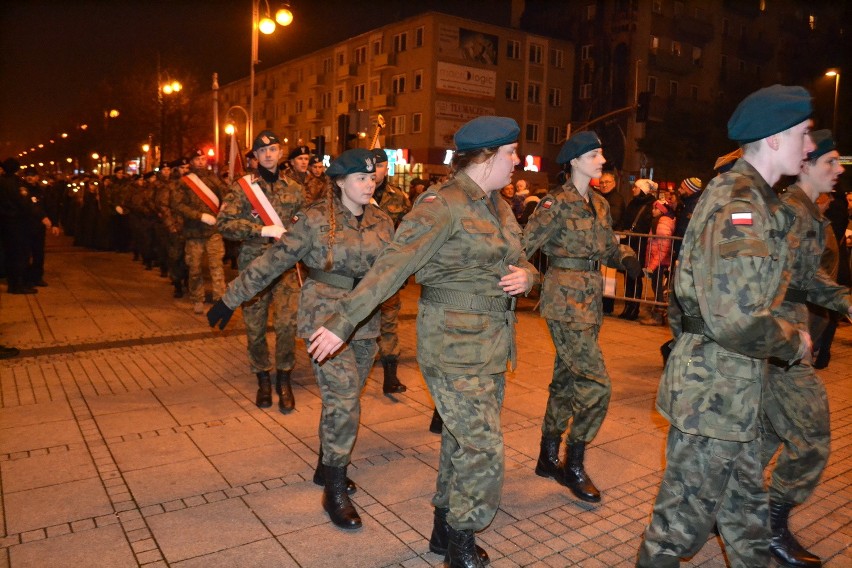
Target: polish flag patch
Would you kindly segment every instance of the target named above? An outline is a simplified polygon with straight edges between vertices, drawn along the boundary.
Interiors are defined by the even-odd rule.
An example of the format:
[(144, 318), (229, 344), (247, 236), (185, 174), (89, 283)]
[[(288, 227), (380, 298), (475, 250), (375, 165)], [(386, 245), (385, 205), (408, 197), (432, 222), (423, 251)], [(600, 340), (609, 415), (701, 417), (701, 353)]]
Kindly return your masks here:
[(425, 203), (430, 203), (435, 200), (437, 196), (435, 195), (429, 195), (425, 197), (421, 200)]
[(541, 203), (541, 207), (544, 209), (550, 209), (551, 205), (552, 207), (553, 201), (551, 200), (546, 200), (542, 202)]
[(735, 212), (731, 214), (731, 221), (733, 225), (744, 225), (751, 226), (753, 223), (752, 216), (752, 212)]

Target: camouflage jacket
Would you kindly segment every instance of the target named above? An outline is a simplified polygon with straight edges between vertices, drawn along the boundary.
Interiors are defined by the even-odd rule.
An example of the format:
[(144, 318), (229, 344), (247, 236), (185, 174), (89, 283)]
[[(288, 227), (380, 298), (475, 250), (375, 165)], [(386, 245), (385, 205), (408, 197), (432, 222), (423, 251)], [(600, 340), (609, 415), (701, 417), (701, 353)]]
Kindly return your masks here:
[(170, 205), (171, 181), (158, 175), (154, 185), (154, 202), (158, 218), (169, 232), (179, 232), (179, 228), (175, 227), (177, 217), (172, 212)]
[[(242, 241), (239, 257), (240, 270), (259, 255), (272, 243), (272, 239), (261, 237), (261, 231), (265, 222), (254, 208), (239, 183), (235, 180), (226, 196), (218, 214), (216, 227), (224, 238), (236, 241)], [(271, 184), (255, 174), (251, 181), (257, 182), (287, 230), (291, 225), (291, 218), (305, 206), (305, 199), (301, 186), (288, 180), (280, 179)]]
[(380, 201), (378, 203), (379, 207), (391, 217), (395, 227), (398, 226), (403, 216), (411, 210), (411, 204), (408, 195), (401, 189), (389, 183), (385, 183), (385, 186), (381, 195)]
[(283, 170), (279, 168), (280, 176), (286, 178), (289, 183), (297, 184), (301, 186), (305, 195), (307, 195), (306, 187), (308, 180), (312, 177), (309, 172), (301, 173), (296, 171), (288, 164)]
[[(182, 218), (183, 222), (183, 233), (186, 238), (195, 239), (209, 238), (216, 232), (216, 228), (201, 222), (201, 216), (206, 213), (214, 216), (218, 213), (213, 211), (179, 178), (172, 187), (170, 203), (174, 214)], [(220, 208), (224, 194), (228, 191), (224, 182), (210, 170), (198, 170), (194, 168), (190, 171), (196, 174), (210, 189), (219, 198)]]
[[(291, 226), (281, 239), (248, 265), (230, 285), (223, 299), (229, 307), (235, 307), (251, 298), (265, 288), (278, 276), (301, 260), (307, 267), (358, 279), (366, 273), (389, 242), (393, 234), (392, 224), (388, 216), (375, 206), (367, 205), (361, 222), (343, 205), (339, 198), (333, 196), (336, 228), (330, 268), (326, 266), (329, 250), (329, 199), (321, 200), (290, 218)], [(301, 289), (297, 328), (300, 337), (307, 338), (338, 310), (336, 301), (349, 291), (307, 277)], [(376, 338), (379, 334), (379, 319), (377, 310), (366, 313), (353, 339)]]
[[(791, 362), (799, 356), (800, 338), (794, 325), (774, 315), (789, 283), (792, 255), (798, 242), (792, 232), (795, 217), (781, 202), (760, 174), (745, 160), (738, 160), (731, 170), (714, 178), (707, 186), (688, 226), (675, 275), (674, 292), (670, 298), (669, 320), (676, 343), (663, 373), (656, 403), (658, 411), (675, 427), (684, 432), (730, 441), (750, 441), (757, 437), (763, 381), (767, 372), (767, 360), (772, 357)], [(685, 332), (681, 326), (681, 314), (699, 318), (703, 323), (703, 333)]]
[(327, 175), (323, 175), (318, 177), (313, 175), (309, 175), (304, 186), (305, 192), (306, 203), (309, 204), (313, 203), (325, 197), (327, 191), (330, 185), (330, 179)]
[(113, 214), (116, 214), (115, 209), (118, 206), (124, 208), (131, 191), (130, 183), (127, 179), (119, 181), (115, 181), (108, 186), (108, 189), (101, 198), (102, 206), (105, 204)]
[[(620, 244), (613, 231), (608, 203), (604, 197), (595, 191), (589, 191), (590, 201), (586, 202), (569, 178), (565, 185), (558, 187), (540, 201), (535, 211), (526, 224), (522, 243), (529, 258), (539, 248), (550, 258), (556, 257), (599, 261), (608, 266), (622, 268), (622, 258), (636, 255), (631, 248)], [(543, 280), (541, 298), (541, 314), (544, 318), (561, 321), (602, 325), (602, 273), (598, 270), (580, 270), (556, 267), (552, 262)]]
[(131, 215), (141, 219), (155, 219), (157, 215), (156, 205), (154, 198), (154, 186), (150, 184), (146, 183), (140, 186), (136, 185), (132, 186), (131, 192), (126, 202), (128, 208)]
[[(485, 297), (507, 298), (499, 284), (500, 278), (510, 272), (508, 264), (527, 270), (534, 285), (538, 272), (526, 259), (521, 243), (521, 230), (511, 210), (494, 191), (489, 196), (462, 171), (442, 186), (434, 186), (421, 195), (411, 211), (403, 219), (392, 241), (357, 287), (341, 300), (338, 312), (323, 325), (339, 337), (347, 339), (359, 322), (396, 291), (413, 272), (421, 285)], [(451, 374), (493, 374), (505, 372), (507, 360), (514, 362), (514, 312), (484, 312), (421, 300), (418, 318), (418, 361), (420, 365), (438, 367)]]
[[(795, 221), (791, 232), (799, 241), (791, 267), (790, 288), (807, 292), (808, 302), (833, 310), (845, 313), (850, 305), (849, 291), (847, 287), (837, 284), (821, 268), (821, 258), (826, 245), (826, 231), (830, 230), (829, 221), (822, 216), (815, 204), (796, 184), (789, 186), (779, 198), (795, 215)], [(795, 324), (802, 330), (808, 331), (808, 309), (806, 304), (784, 300), (773, 313)]]

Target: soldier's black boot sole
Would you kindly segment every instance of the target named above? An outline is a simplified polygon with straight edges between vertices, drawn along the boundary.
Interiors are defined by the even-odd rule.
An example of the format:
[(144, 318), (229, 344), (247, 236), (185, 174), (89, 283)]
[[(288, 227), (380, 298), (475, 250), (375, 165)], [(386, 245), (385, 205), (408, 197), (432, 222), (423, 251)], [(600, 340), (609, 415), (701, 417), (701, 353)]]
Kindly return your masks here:
[[(433, 528), (429, 544), (430, 551), (437, 554), (446, 556), (449, 544), (449, 535), (448, 530), (449, 526), (446, 520), (448, 509), (435, 507), (434, 512), (434, 519)], [(491, 561), (486, 551), (476, 544), (475, 546), (476, 551), (481, 561), (483, 566), (487, 566)]]

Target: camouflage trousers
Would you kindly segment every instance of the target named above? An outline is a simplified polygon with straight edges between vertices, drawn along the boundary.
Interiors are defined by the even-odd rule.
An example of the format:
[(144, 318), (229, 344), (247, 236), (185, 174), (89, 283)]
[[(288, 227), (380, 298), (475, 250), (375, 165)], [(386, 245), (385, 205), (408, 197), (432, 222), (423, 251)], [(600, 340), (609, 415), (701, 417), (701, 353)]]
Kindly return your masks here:
[(322, 405), (319, 433), (323, 454), (323, 464), (334, 467), (343, 467), (349, 464), (359, 426), (361, 409), (360, 396), (374, 361), (377, 349), (375, 338), (351, 340), (334, 356), (320, 364), (312, 360), (312, 365), (319, 389)]
[(401, 307), (401, 301), (399, 292), (396, 292), (380, 305), (380, 336), (378, 341), (380, 357), (399, 357), (400, 353), (398, 331), (398, 318)]
[(169, 277), (172, 282), (183, 282), (187, 277), (187, 267), (185, 257), (186, 242), (182, 234), (178, 232), (169, 232), (167, 241), (168, 269)]
[(205, 293), (202, 263), (205, 250), (207, 254), (209, 271), (212, 285), (212, 294), (214, 301), (219, 299), (225, 294), (224, 268), (222, 262), (224, 254), (224, 247), (222, 237), (218, 232), (207, 238), (187, 238), (185, 246), (186, 263), (189, 271), (189, 286), (190, 300), (194, 303), (203, 302)]
[(645, 532), (637, 564), (640, 568), (666, 568), (679, 566), (680, 558), (695, 555), (707, 540), (715, 521), (724, 544), (725, 552), (732, 568), (753, 568), (768, 567), (770, 563), (769, 543), (770, 537), (768, 501), (763, 485), (762, 469), (759, 456), (761, 441), (733, 442), (684, 433), (670, 426), (666, 451), (666, 468), (654, 506), (651, 521)]
[(761, 450), (762, 466), (766, 467), (777, 450), (782, 447), (772, 473), (769, 491), (771, 501), (782, 501), (796, 505), (804, 502), (813, 492), (828, 461), (831, 436), (828, 397), (823, 383), (809, 364), (797, 364), (786, 370), (781, 366), (770, 365), (764, 396), (760, 426), (763, 439)]
[(285, 272), (270, 285), (251, 300), (242, 305), (242, 312), (246, 330), (248, 356), (252, 373), (272, 370), (266, 332), (271, 306), (273, 327), (275, 332), (275, 369), (291, 371), (295, 364), (295, 342), (297, 315), (299, 303), (300, 289), (295, 269), (290, 269)]
[(567, 443), (590, 442), (598, 432), (606, 415), (611, 395), (611, 384), (598, 343), (599, 326), (592, 324), (578, 324), (546, 319), (556, 351), (553, 374), (549, 389), (549, 396), (542, 426), (543, 437), (560, 438), (572, 419), (571, 429), (566, 439)]
[(456, 530), (481, 530), (488, 526), (495, 516), (500, 501), (504, 475), (504, 451), (500, 415), (505, 389), (505, 374), (461, 375), (449, 375), (434, 367), (420, 367), (438, 411), (444, 422), (442, 433), (436, 493), (431, 502), (435, 507), (449, 509), (447, 521)]

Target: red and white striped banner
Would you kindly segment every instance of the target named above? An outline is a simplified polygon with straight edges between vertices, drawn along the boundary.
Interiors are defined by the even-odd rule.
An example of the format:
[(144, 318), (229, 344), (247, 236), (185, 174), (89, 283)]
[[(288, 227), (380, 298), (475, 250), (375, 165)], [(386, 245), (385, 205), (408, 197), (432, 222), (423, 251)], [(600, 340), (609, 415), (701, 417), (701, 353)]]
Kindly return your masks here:
[(266, 195), (263, 192), (258, 183), (252, 181), (252, 175), (249, 174), (238, 179), (238, 183), (246, 195), (255, 211), (258, 213), (266, 226), (273, 225), (283, 227), (283, 224), (279, 216), (275, 211)]
[(219, 199), (211, 189), (193, 172), (182, 177), (181, 181), (188, 187), (210, 208), (214, 215), (218, 214), (220, 205)]

